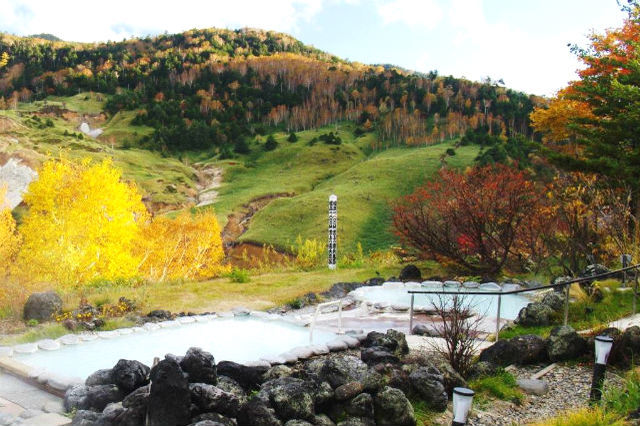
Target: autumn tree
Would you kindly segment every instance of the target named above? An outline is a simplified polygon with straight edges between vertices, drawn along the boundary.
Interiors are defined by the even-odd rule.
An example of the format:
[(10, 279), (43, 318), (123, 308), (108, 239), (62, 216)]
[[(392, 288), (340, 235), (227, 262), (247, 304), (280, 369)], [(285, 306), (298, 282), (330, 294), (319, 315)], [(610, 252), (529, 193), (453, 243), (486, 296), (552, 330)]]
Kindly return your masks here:
[(61, 285), (76, 286), (99, 277), (110, 279), (136, 276), (140, 260), (132, 254), (132, 244), (138, 235), (140, 223), (146, 221), (147, 213), (136, 186), (122, 181), (121, 172), (108, 160), (93, 164), (90, 160), (76, 161), (61, 159), (45, 161), (40, 170), (38, 179), (30, 184), (24, 199), (29, 209), (19, 229), (24, 241), (17, 262), (16, 274), (26, 281), (54, 281)]
[(143, 227), (141, 236), (136, 245), (136, 253), (141, 259), (140, 273), (145, 277), (151, 280), (161, 282), (169, 280), (182, 279), (198, 280), (215, 277), (228, 270), (228, 266), (222, 265), (224, 254), (220, 230), (215, 214), (210, 211), (197, 213), (194, 217), (188, 212), (184, 212), (174, 219), (163, 216), (156, 217)]
[[(640, 22), (640, 7), (633, 1), (624, 9), (629, 13), (622, 27), (591, 35), (591, 44), (586, 48), (572, 47), (573, 51), (584, 64), (584, 68), (578, 71), (579, 79), (573, 82), (551, 101), (548, 108), (536, 110), (531, 117), (536, 130), (543, 132), (554, 150), (551, 156), (560, 167), (597, 173), (612, 177), (622, 184), (633, 187), (636, 206), (636, 211), (640, 211), (640, 119)], [(553, 145), (575, 136), (576, 147), (570, 150), (556, 149)]]
[(499, 164), (494, 166), (477, 167), (465, 172), (448, 169), (441, 169), (435, 179), (398, 201), (394, 207), (393, 224), (397, 234), (403, 242), (424, 256), (455, 263), (474, 273), (493, 275), (499, 272), (514, 255), (514, 249), (524, 234), (532, 217), (538, 211), (543, 194), (523, 171)]
[(0, 279), (6, 276), (10, 268), (14, 261), (17, 254), (20, 242), (20, 238), (16, 231), (16, 223), (11, 213), (11, 210), (5, 200), (6, 190), (6, 186), (0, 186)]

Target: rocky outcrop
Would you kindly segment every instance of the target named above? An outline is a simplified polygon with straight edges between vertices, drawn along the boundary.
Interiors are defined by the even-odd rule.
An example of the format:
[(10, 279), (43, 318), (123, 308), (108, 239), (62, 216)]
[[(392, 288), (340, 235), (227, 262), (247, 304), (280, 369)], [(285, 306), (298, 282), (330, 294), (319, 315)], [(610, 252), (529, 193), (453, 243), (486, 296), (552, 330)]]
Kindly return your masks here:
[[(121, 360), (112, 370), (101, 370), (91, 375), (87, 382), (97, 384), (78, 386), (70, 389), (65, 400), (66, 410), (78, 410), (73, 423), (85, 426), (97, 425), (206, 426), (295, 426), (376, 425), (413, 426), (417, 422), (408, 397), (421, 400), (434, 410), (442, 410), (447, 404), (446, 379), (440, 370), (424, 360), (406, 356), (406, 341), (402, 333), (390, 331), (386, 333), (372, 333), (361, 339), (374, 346), (362, 349), (360, 355), (342, 351), (321, 355), (287, 366), (251, 366), (225, 361), (215, 364), (213, 355), (193, 347), (183, 356), (168, 355), (149, 371), (144, 365), (134, 361)], [(368, 365), (362, 360), (371, 349), (399, 361), (395, 363), (384, 362)], [(445, 370), (448, 374), (451, 386), (464, 380)]]
[(154, 366), (151, 372), (151, 382), (148, 410), (148, 416), (149, 426), (175, 426), (186, 425), (190, 423), (190, 418), (191, 396), (187, 379), (183, 373), (178, 363), (172, 360), (164, 359)]
[(42, 321), (49, 321), (57, 313), (61, 311), (63, 303), (58, 294), (52, 291), (47, 292), (34, 293), (29, 296), (25, 304), (23, 311), (23, 317), (25, 321), (33, 320)]
[(217, 384), (217, 369), (213, 355), (199, 348), (190, 348), (180, 363), (181, 369), (189, 375), (189, 381), (193, 383), (204, 383), (213, 385)]
[(149, 383), (150, 368), (147, 366), (137, 361), (121, 359), (117, 363), (112, 370), (112, 375), (113, 381), (126, 395), (136, 389)]
[(552, 329), (549, 337), (547, 340), (547, 353), (549, 358), (552, 362), (568, 360), (577, 358), (583, 355), (587, 352), (587, 347), (586, 340), (579, 335), (577, 333), (571, 326), (560, 326)]

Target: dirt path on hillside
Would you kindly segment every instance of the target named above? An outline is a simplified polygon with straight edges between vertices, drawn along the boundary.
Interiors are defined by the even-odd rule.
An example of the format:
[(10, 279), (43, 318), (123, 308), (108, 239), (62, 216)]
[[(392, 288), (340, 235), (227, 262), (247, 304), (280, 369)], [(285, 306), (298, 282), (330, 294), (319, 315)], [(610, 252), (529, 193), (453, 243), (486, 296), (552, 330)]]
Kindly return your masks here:
[(235, 244), (240, 236), (244, 234), (248, 229), (251, 218), (260, 210), (276, 198), (293, 197), (295, 193), (281, 193), (269, 194), (255, 198), (248, 203), (244, 205), (238, 210), (229, 215), (227, 224), (222, 232), (222, 237), (225, 247), (229, 247)]
[(197, 193), (196, 200), (196, 206), (200, 207), (212, 204), (215, 202), (219, 194), (217, 190), (222, 184), (223, 172), (222, 168), (209, 165), (199, 166), (201, 165), (194, 165), (198, 179), (196, 186)]

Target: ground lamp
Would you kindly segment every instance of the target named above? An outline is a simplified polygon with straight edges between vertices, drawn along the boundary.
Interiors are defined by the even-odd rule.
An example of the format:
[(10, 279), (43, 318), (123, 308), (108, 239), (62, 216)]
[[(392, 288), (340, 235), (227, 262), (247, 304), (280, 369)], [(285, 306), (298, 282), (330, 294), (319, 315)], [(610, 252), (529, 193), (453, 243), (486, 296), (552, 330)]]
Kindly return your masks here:
[(455, 387), (453, 391), (453, 419), (452, 426), (464, 426), (467, 421), (467, 417), (472, 404), (474, 393), (473, 391), (467, 388), (459, 387)]
[(594, 367), (593, 377), (590, 395), (590, 402), (594, 403), (602, 399), (602, 387), (605, 377), (606, 365), (613, 343), (613, 338), (603, 335), (595, 337), (595, 353), (596, 361)]

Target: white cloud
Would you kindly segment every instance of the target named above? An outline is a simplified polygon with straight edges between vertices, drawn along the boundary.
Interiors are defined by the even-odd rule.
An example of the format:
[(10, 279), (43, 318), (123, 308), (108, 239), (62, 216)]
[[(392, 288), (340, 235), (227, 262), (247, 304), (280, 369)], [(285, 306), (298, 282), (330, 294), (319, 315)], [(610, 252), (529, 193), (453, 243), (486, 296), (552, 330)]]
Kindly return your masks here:
[(429, 29), (433, 29), (439, 24), (443, 17), (443, 12), (441, 8), (435, 0), (393, 0), (378, 4), (377, 10), (382, 19), (384, 24), (396, 23), (405, 24), (413, 28), (423, 27)]
[(94, 7), (85, 1), (73, 0), (62, 2), (53, 2), (49, 0), (0, 0), (0, 30), (23, 35), (38, 33), (51, 33), (65, 40), (86, 41), (117, 40), (135, 35), (153, 34), (165, 31), (172, 33), (194, 28), (222, 27), (230, 28), (253, 27), (288, 32), (296, 30), (301, 24), (309, 21), (322, 10), (324, 0), (261, 0), (239, 1), (215, 0), (192, 0), (188, 2), (180, 3), (157, 0), (153, 1), (145, 0), (139, 1), (113, 0), (106, 4)]

